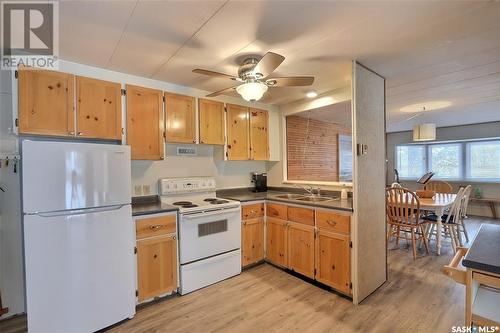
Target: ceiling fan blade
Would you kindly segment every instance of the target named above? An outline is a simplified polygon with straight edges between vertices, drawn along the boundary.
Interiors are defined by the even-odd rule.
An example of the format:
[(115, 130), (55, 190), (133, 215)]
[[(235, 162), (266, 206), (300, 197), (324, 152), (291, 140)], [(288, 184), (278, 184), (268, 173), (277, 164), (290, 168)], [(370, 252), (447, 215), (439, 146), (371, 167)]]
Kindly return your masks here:
[(208, 95), (205, 96), (207, 97), (214, 97), (229, 91), (233, 90), (236, 86), (231, 87), (227, 88), (226, 88), (212, 93)]
[(268, 52), (263, 56), (255, 66), (253, 69), (253, 73), (258, 73), (262, 75), (262, 79), (270, 75), (285, 59), (285, 57), (281, 55), (272, 52)]
[(194, 73), (211, 76), (218, 77), (224, 77), (229, 78), (233, 80), (237, 80), (240, 79), (234, 76), (218, 72), (202, 69), (195, 69), (191, 71)]
[(268, 86), (273, 87), (296, 86), (308, 86), (312, 85), (314, 81), (314, 77), (310, 76), (298, 76), (294, 77), (280, 77), (267, 79), (265, 82)]

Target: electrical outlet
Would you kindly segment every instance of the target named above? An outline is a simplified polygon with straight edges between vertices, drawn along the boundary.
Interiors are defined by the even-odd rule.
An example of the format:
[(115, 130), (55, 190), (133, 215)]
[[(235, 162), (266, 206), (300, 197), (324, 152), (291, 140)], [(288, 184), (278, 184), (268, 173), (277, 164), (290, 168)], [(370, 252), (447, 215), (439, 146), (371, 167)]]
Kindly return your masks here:
[(140, 185), (135, 185), (134, 188), (134, 194), (137, 195), (142, 195), (142, 186)]
[(150, 185), (142, 185), (142, 191), (144, 195), (149, 195), (150, 193)]

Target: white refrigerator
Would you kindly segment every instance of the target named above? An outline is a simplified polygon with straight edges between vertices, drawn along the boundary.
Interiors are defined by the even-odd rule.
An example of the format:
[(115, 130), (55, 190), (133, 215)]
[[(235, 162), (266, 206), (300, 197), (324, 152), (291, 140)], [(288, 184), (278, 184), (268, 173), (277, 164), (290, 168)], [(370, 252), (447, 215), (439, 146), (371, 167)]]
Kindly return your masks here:
[(130, 147), (120, 145), (23, 140), (22, 145), (22, 186), (26, 297), (28, 328), (29, 332), (92, 332), (135, 316), (135, 234), (131, 211), (131, 176)]

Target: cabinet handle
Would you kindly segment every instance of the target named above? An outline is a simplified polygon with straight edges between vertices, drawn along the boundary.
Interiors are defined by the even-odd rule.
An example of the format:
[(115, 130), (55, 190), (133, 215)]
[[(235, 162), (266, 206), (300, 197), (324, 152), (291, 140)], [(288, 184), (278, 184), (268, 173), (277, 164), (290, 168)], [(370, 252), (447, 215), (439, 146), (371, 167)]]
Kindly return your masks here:
[(176, 235), (173, 235), (172, 238), (174, 240), (178, 239), (177, 238)]
[(191, 141), (194, 143), (196, 143), (196, 140)]
[(69, 131), (68, 134), (70, 135), (74, 135), (75, 134), (74, 131)]
[(327, 220), (327, 223), (332, 226), (334, 226), (338, 223), (333, 220)]
[(243, 221), (242, 224), (245, 225), (246, 225), (246, 221)]
[(152, 230), (156, 230), (162, 227), (162, 225), (151, 225), (149, 228)]
[(78, 132), (77, 135), (80, 136), (84, 133), (81, 132)]
[(153, 258), (154, 256), (155, 260), (157, 258), (157, 254), (154, 254)]
[(332, 270), (335, 270), (335, 265), (332, 265)]

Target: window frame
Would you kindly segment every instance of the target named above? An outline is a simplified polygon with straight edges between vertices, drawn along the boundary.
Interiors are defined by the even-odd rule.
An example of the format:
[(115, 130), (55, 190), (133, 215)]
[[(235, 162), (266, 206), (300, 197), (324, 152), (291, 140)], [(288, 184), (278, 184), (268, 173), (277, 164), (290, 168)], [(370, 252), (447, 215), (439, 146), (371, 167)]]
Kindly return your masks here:
[[(338, 181), (324, 181), (302, 180), (292, 180), (288, 179), (288, 162), (287, 139), (287, 130), (286, 117), (306, 110), (301, 110), (299, 111), (282, 113), (281, 120), (281, 137), (282, 147), (281, 151), (282, 155), (282, 184), (299, 185), (316, 185), (321, 186), (352, 187), (354, 183), (354, 178), (352, 182)], [(354, 177), (355, 160), (355, 156), (354, 133), (353, 135), (352, 153), (353, 159), (353, 179)]]
[[(487, 183), (500, 183), (500, 178), (475, 178), (470, 176), (470, 157), (469, 159), (470, 152), (469, 147), (471, 143), (492, 142), (498, 142), (500, 145), (500, 137), (495, 137), (493, 138), (486, 138), (466, 140), (437, 141), (428, 143), (420, 142), (396, 144), (394, 148), (394, 167), (399, 170), (398, 147), (409, 146), (425, 146), (425, 168), (424, 173), (431, 171), (431, 162), (430, 151), (432, 146), (436, 146), (452, 144), (459, 145), (460, 147), (460, 153), (459, 178), (445, 178), (434, 176), (433, 179), (451, 182)], [(416, 180), (420, 177), (404, 177), (400, 175), (400, 180)]]
[(470, 146), (471, 146), (478, 143), (485, 143), (496, 142), (499, 146), (500, 144), (500, 139), (489, 139), (491, 140), (472, 141), (464, 142), (464, 146), (463, 148), (466, 155), (464, 158), (465, 161), (464, 164), (466, 168), (465, 173), (465, 178), (468, 180), (476, 182), (499, 183), (500, 183), (500, 177), (498, 178), (482, 178), (472, 177), (471, 174), (471, 161)]

